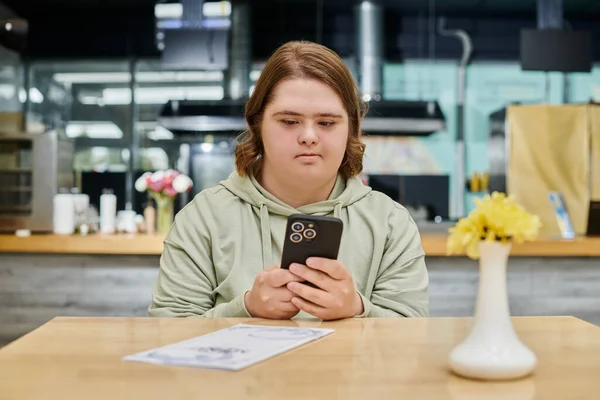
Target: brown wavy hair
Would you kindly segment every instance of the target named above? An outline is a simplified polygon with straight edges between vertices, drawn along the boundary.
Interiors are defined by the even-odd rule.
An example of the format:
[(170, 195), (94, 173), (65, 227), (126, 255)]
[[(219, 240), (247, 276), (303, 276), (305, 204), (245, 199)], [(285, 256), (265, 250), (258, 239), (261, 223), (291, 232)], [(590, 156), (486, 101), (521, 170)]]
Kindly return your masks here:
[(245, 107), (245, 117), (249, 129), (239, 136), (235, 152), (235, 163), (238, 174), (244, 177), (260, 170), (264, 149), (261, 133), (261, 127), (264, 111), (272, 99), (273, 92), (278, 83), (285, 79), (299, 78), (304, 79), (316, 79), (328, 85), (338, 94), (349, 117), (349, 134), (345, 154), (338, 170), (345, 179), (355, 176), (362, 171), (365, 146), (361, 139), (361, 122), (366, 112), (366, 106), (361, 97), (360, 92), (349, 70), (340, 57), (327, 47), (315, 43), (304, 41), (291, 41), (278, 48), (267, 61), (256, 84), (253, 92)]

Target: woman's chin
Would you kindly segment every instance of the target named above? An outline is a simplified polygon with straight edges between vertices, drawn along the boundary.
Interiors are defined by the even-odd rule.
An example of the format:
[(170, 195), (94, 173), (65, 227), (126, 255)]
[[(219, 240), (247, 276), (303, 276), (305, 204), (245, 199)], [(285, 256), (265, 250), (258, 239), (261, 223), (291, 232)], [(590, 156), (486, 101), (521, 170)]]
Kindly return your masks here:
[[(324, 166), (312, 165), (304, 165), (294, 170), (294, 172), (290, 174), (295, 177), (291, 179), (306, 179), (308, 183), (313, 182), (316, 180), (325, 180), (332, 176), (332, 172), (329, 168), (324, 168)], [(337, 174), (336, 170), (333, 174)]]

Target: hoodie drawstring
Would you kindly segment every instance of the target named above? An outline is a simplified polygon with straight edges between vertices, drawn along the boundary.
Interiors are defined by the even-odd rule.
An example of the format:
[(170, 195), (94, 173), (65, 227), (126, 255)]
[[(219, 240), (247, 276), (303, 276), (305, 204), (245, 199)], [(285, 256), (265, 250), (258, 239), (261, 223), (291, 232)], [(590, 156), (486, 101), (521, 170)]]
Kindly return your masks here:
[(260, 214), (261, 236), (262, 247), (263, 265), (263, 270), (269, 267), (272, 261), (272, 246), (270, 233), (269, 214), (267, 206), (265, 203), (260, 203)]
[(341, 210), (344, 202), (338, 201), (335, 203), (333, 216), (337, 218), (341, 218)]

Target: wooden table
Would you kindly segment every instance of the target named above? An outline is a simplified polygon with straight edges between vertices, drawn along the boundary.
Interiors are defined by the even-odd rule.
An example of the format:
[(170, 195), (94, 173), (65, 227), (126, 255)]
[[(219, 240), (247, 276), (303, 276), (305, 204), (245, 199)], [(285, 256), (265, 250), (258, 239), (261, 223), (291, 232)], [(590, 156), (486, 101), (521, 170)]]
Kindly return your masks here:
[[(94, 234), (86, 236), (74, 235), (67, 236), (48, 234), (38, 234), (23, 238), (10, 234), (0, 234), (0, 253), (35, 253), (58, 254), (92, 254), (115, 255), (158, 255), (162, 254), (164, 236), (160, 235), (130, 234), (110, 235)], [(512, 256), (569, 257), (600, 257), (600, 237), (579, 237), (572, 240), (566, 240), (555, 238), (540, 238), (539, 240), (518, 245), (514, 245), (511, 252)], [(421, 234), (423, 248), (428, 256), (446, 256), (446, 244), (448, 236), (446, 234), (425, 232)]]
[[(470, 381), (455, 376), (447, 370), (446, 363), (449, 352), (465, 335), (471, 320), (450, 318), (430, 319), (352, 319), (328, 323), (232, 319), (58, 318), (0, 350), (0, 399), (87, 399), (258, 399), (437, 399), (597, 399), (600, 392), (600, 328), (571, 317), (523, 317), (514, 319), (516, 328), (522, 339), (538, 356), (539, 365), (534, 375), (518, 381), (497, 383)], [(238, 372), (218, 371), (124, 362), (120, 359), (126, 355), (190, 338), (238, 323), (293, 325), (334, 328), (336, 333)]]

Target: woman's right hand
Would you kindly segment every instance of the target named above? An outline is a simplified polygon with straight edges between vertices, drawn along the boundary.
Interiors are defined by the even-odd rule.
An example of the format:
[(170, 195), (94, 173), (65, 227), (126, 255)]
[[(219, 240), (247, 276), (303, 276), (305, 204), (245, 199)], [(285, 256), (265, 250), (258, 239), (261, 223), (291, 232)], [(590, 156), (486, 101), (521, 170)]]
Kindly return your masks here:
[(274, 265), (260, 272), (255, 279), (252, 289), (245, 293), (244, 299), (246, 308), (252, 317), (272, 319), (289, 319), (295, 316), (300, 310), (290, 301), (295, 295), (285, 286), (290, 282), (300, 282), (304, 280), (296, 276), (286, 269), (281, 269), (278, 265)]

